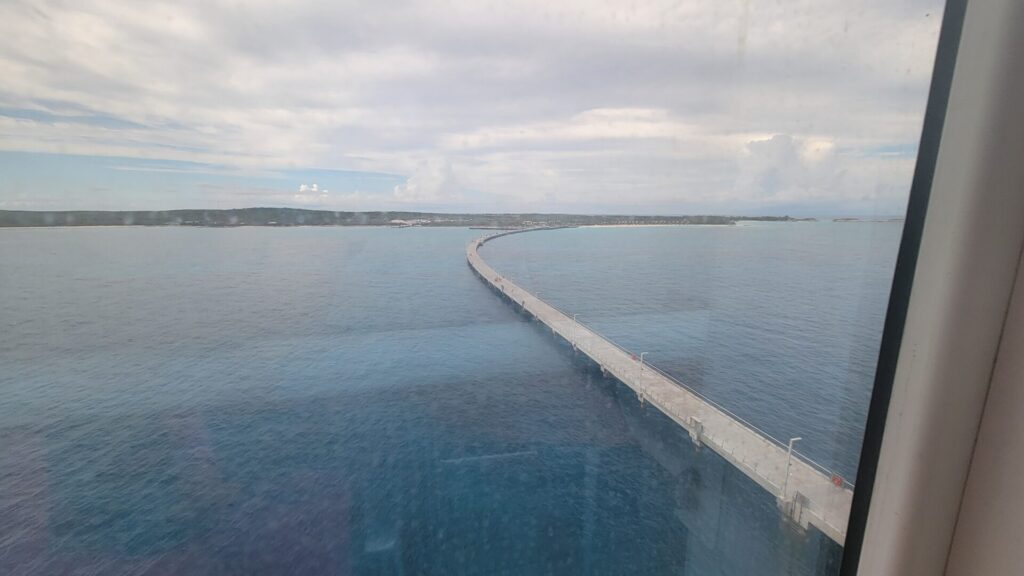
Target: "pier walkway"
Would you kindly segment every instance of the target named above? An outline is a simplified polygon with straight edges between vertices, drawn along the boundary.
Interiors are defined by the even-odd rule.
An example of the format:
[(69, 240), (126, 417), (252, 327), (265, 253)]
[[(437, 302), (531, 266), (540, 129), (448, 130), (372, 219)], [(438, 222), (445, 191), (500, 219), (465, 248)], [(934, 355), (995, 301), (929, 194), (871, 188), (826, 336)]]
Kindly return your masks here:
[(484, 243), (499, 237), (538, 229), (525, 229), (494, 234), (469, 242), (466, 251), (468, 263), (480, 278), (514, 304), (547, 326), (558, 336), (599, 365), (604, 373), (611, 375), (635, 391), (642, 402), (649, 402), (686, 430), (695, 444), (711, 449), (776, 497), (780, 510), (794, 523), (804, 529), (812, 525), (840, 545), (844, 544), (852, 497), (852, 485), (794, 450), (790, 453), (788, 445), (760, 430), (707, 399), (670, 376), (645, 363), (644, 359), (622, 348), (499, 274), (480, 257), (478, 250)]

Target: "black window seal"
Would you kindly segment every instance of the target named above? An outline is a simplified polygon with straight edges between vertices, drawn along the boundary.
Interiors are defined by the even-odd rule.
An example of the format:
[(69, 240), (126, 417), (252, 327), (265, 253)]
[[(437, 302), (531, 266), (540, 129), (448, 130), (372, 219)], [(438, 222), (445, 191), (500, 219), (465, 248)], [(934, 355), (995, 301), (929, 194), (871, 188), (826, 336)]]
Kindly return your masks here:
[(888, 411), (912, 289), (914, 277), (949, 99), (964, 18), (968, 0), (947, 0), (943, 15), (918, 152), (885, 320), (862, 446), (840, 572), (841, 576), (855, 576), (858, 569)]

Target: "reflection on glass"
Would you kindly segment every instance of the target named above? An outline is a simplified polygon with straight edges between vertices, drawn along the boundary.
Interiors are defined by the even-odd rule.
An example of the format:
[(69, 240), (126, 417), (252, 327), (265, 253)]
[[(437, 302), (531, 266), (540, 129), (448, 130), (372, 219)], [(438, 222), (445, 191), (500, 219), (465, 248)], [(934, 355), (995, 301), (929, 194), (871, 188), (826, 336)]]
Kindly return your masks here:
[(0, 367), (0, 574), (834, 574), (838, 571), (870, 389), (935, 46), (941, 2), (818, 3), (797, 9), (772, 3), (405, 3), (385, 6), (184, 4), (152, 6), (13, 2), (0, 11)]

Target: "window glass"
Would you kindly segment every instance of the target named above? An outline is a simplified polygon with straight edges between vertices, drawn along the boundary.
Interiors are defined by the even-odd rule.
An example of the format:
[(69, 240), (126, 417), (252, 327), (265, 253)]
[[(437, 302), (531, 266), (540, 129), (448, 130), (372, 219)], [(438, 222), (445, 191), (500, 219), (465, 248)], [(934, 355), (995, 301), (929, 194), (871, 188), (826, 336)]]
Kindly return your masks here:
[(940, 0), (804, 2), (392, 2), (12, 2), (0, 4), (0, 463), (0, 574), (838, 574), (884, 316), (922, 122), (942, 11)]

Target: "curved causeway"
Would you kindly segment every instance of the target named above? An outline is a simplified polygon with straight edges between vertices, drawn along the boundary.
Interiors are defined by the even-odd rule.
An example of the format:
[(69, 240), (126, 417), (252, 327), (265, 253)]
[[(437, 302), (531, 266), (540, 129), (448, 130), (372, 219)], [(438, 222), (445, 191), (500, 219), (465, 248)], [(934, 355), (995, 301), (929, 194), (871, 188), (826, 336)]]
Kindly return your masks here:
[(498, 233), (474, 240), (466, 246), (467, 263), (482, 280), (505, 298), (546, 325), (557, 335), (600, 366), (603, 372), (611, 375), (636, 392), (641, 401), (649, 402), (686, 430), (696, 444), (708, 447), (776, 497), (780, 510), (796, 525), (804, 529), (812, 525), (840, 545), (844, 544), (852, 497), (852, 486), (822, 467), (794, 452), (790, 458), (787, 446), (722, 408), (613, 343), (499, 274), (480, 257), (479, 248), (487, 242), (506, 235), (550, 228), (536, 228)]

